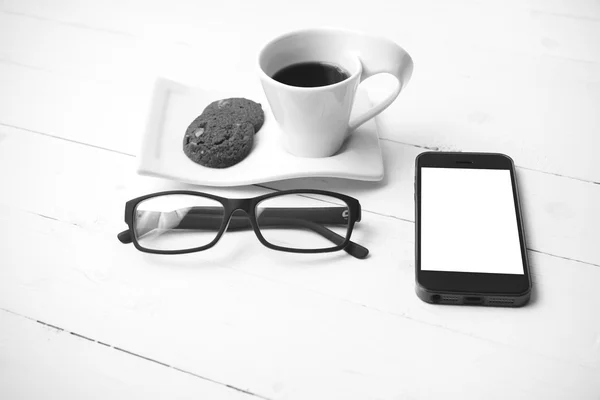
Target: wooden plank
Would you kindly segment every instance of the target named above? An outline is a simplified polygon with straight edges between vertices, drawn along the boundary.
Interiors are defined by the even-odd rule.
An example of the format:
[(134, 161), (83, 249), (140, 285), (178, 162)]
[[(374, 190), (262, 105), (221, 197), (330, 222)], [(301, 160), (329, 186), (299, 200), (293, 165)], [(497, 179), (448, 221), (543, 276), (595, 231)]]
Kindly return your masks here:
[[(182, 43), (166, 43), (155, 39), (149, 40), (132, 36), (78, 27), (26, 16), (0, 12), (0, 60), (47, 71), (54, 71), (66, 76), (83, 77), (98, 83), (110, 82), (114, 85), (125, 85), (128, 90), (140, 90), (136, 85), (150, 84), (157, 75), (177, 73), (180, 69), (192, 75), (198, 75), (199, 65), (204, 74), (214, 74), (223, 69), (223, 65), (207, 63), (203, 54)], [(217, 41), (202, 43), (203, 51), (210, 51), (219, 57)], [(229, 71), (233, 73), (236, 66), (231, 65)], [(113, 92), (118, 95), (119, 90)]]
[[(572, 61), (546, 54), (507, 54), (504, 50), (470, 47), (450, 51), (447, 45), (438, 51), (430, 51), (431, 43), (414, 43), (417, 68), (411, 83), (399, 98), (379, 119), (380, 136), (395, 141), (444, 150), (495, 151), (509, 153), (520, 166), (600, 182), (600, 168), (590, 162), (595, 156), (594, 149), (600, 145), (596, 132), (600, 124), (595, 110), (600, 102), (600, 70), (595, 63)], [(145, 125), (154, 76), (163, 75), (215, 89), (224, 82), (241, 90), (260, 90), (252, 65), (260, 42), (258, 38), (248, 38), (249, 43), (238, 42), (214, 48), (216, 41), (173, 45), (153, 39), (141, 39), (8, 14), (0, 14), (0, 58), (7, 62), (0, 64), (1, 83), (5, 89), (0, 96), (0, 123), (44, 132), (134, 154), (139, 149), (139, 135)], [(373, 98), (378, 100), (387, 90), (390, 82), (383, 78), (368, 82)], [(220, 63), (205, 63), (206, 51), (219, 59)], [(63, 114), (62, 107), (70, 109), (68, 117)], [(440, 67), (439, 58), (449, 60)]]
[[(355, 239), (372, 249), (372, 257), (364, 263), (341, 254), (310, 257), (273, 252), (261, 247), (250, 234), (229, 235), (211, 252), (179, 257), (150, 257), (116, 242), (114, 235), (122, 226), (122, 204), (132, 195), (179, 185), (134, 176), (132, 158), (3, 127), (0, 131), (0, 179), (6, 183), (0, 201), (0, 259), (0, 305), (96, 338), (101, 338), (136, 353), (271, 398), (416, 398), (465, 393), (465, 375), (476, 378), (466, 387), (473, 398), (539, 397), (558, 398), (592, 398), (598, 394), (600, 328), (594, 314), (599, 305), (594, 288), (598, 267), (536, 253), (531, 254), (536, 288), (532, 305), (519, 310), (436, 307), (419, 302), (413, 292), (411, 223), (367, 212)], [(394, 33), (419, 50), (414, 54), (426, 62), (421, 80), (414, 80), (415, 92), (429, 97), (410, 97), (414, 120), (389, 120), (389, 127), (422, 132), (427, 146), (456, 146), (455, 137), (469, 145), (488, 146), (488, 140), (472, 141), (475, 134), (490, 134), (491, 148), (513, 150), (520, 165), (597, 181), (597, 168), (585, 158), (598, 142), (590, 133), (599, 125), (592, 108), (598, 99), (596, 72), (566, 59), (580, 57), (596, 63), (595, 22), (572, 24), (554, 16), (508, 12), (475, 5), (469, 15), (475, 19), (447, 35), (447, 42), (414, 28), (430, 15), (427, 4), (406, 11), (380, 7), (402, 27)], [(44, 35), (28, 37), (24, 49), (0, 42), (8, 62), (0, 70), (5, 95), (0, 95), (0, 122), (133, 153), (149, 87), (144, 76), (132, 78), (131, 87), (123, 84), (137, 67), (119, 74), (119, 67), (89, 56), (85, 43), (99, 44), (100, 55), (110, 54), (105, 30), (96, 41), (72, 41), (81, 59), (64, 52), (57, 59), (74, 60), (73, 66), (54, 60), (45, 65), (28, 50)], [(116, 54), (142, 54), (152, 62), (146, 43), (192, 38), (192, 44), (212, 41), (221, 52), (230, 52), (228, 68), (243, 66), (245, 57), (253, 53), (241, 38), (232, 36), (229, 23), (253, 30), (257, 21), (240, 6), (238, 17), (202, 25), (211, 35), (202, 35), (198, 27), (199, 3), (139, 6), (135, 1), (103, 8), (63, 2), (52, 5), (21, 3), (69, 17), (90, 16), (105, 28), (130, 26), (149, 42), (127, 42)], [(537, 233), (529, 242), (560, 251), (560, 255), (596, 262), (593, 244), (598, 217), (596, 185), (520, 169), (518, 178), (526, 183), (528, 231)], [(429, 42), (448, 47), (447, 53), (431, 52), (438, 57), (451, 53), (453, 39), (471, 46), (521, 56), (561, 58), (514, 97), (492, 79), (491, 69), (458, 79), (439, 78), (443, 86), (432, 85), (427, 77), (441, 73), (425, 50)], [(393, 173), (383, 184), (371, 185), (335, 181), (307, 182), (352, 193), (375, 212), (403, 209), (410, 220), (411, 164), (418, 150), (393, 143), (384, 146)], [(518, 140), (502, 135), (507, 123), (489, 123), (489, 110), (521, 110), (503, 103), (518, 98), (520, 108), (541, 101), (531, 116), (516, 113), (537, 134)], [(565, 142), (536, 154), (534, 143), (560, 133), (567, 126), (581, 139), (579, 150)], [(451, 17), (462, 8), (434, 7), (429, 20), (443, 30), (460, 19)], [(549, 89), (547, 78), (564, 67), (564, 71), (585, 71)], [(293, 26), (283, 17), (254, 34), (256, 39)], [(442, 93), (468, 91), (463, 97), (445, 97), (426, 112), (414, 103), (428, 104), (440, 88)], [(304, 25), (309, 7), (271, 6), (275, 11), (284, 10)], [(69, 77), (76, 68), (84, 78), (93, 72), (92, 63), (108, 66), (108, 73), (93, 80)], [(260, 187), (218, 190), (221, 194), (247, 195), (264, 191)], [(60, 29), (50, 30), (49, 49), (68, 36)], [(439, 133), (429, 137), (421, 124), (430, 114), (443, 116), (427, 126)], [(469, 106), (454, 115), (439, 110), (458, 101)], [(498, 35), (498, 30), (512, 20), (521, 34)], [(469, 99), (469, 94), (484, 100), (483, 116)], [(473, 129), (461, 122), (462, 111), (474, 122), (484, 127)], [(447, 129), (453, 122), (468, 131), (451, 136)], [(466, 29), (479, 27), (481, 34), (471, 40)], [(330, 20), (328, 9), (311, 21)], [(500, 89), (500, 101), (483, 96)], [(142, 376), (130, 377), (118, 371), (115, 376), (127, 376), (136, 386)], [(369, 28), (368, 18), (357, 22), (356, 28)], [(394, 192), (401, 196), (400, 205), (390, 204)], [(378, 19), (383, 34), (392, 25)], [(26, 74), (14, 64), (32, 65)], [(561, 162), (558, 150), (566, 150), (570, 154)], [(534, 62), (527, 64), (526, 73), (535, 72)], [(535, 123), (548, 116), (541, 131)], [(173, 69), (168, 60), (157, 69)], [(503, 143), (513, 141), (530, 152)], [(42, 365), (40, 375), (54, 366)], [(182, 46), (173, 52), (182, 57)], [(553, 117), (564, 106), (562, 117)], [(64, 121), (64, 109), (72, 113)]]
[[(265, 281), (273, 283), (277, 291), (297, 290), (299, 295), (312, 293), (363, 308), (446, 328), (538, 354), (597, 368), (597, 334), (600, 330), (600, 320), (589, 317), (600, 304), (593, 284), (600, 278), (599, 267), (530, 252), (536, 288), (532, 305), (520, 310), (498, 310), (463, 308), (432, 307), (421, 302), (414, 294), (414, 226), (410, 222), (366, 212), (352, 238), (370, 249), (372, 255), (364, 262), (343, 254), (308, 256), (276, 252), (262, 247), (250, 232), (228, 233), (211, 251), (183, 256), (165, 257), (142, 254), (116, 240), (116, 233), (125, 227), (122, 219), (124, 202), (133, 196), (177, 186), (169, 182), (137, 177), (132, 173), (133, 158), (122, 155), (24, 132), (13, 132), (5, 134), (0, 146), (0, 169), (6, 195), (0, 198), (3, 232), (1, 254), (8, 265), (1, 276), (0, 304), (28, 315), (48, 319), (73, 330), (100, 336), (109, 341), (120, 340), (122, 332), (113, 332), (111, 326), (120, 326), (129, 318), (139, 318), (137, 322), (147, 327), (153, 319), (189, 318), (189, 305), (219, 321), (220, 306), (211, 311), (207, 309), (218, 303), (233, 313), (237, 306), (227, 296), (233, 293), (243, 302), (268, 302), (280, 295), (257, 301)], [(247, 196), (265, 192), (260, 187), (216, 189), (211, 192), (228, 196)], [(548, 327), (537, 322), (548, 319), (562, 326), (547, 333)], [(26, 251), (35, 242), (36, 252)], [(549, 176), (558, 182), (571, 180)], [(560, 344), (567, 337), (571, 338), (568, 344)], [(552, 186), (542, 180), (540, 187)], [(248, 293), (242, 289), (248, 283)]]
[[(374, 256), (366, 263), (343, 256), (309, 257), (271, 252), (246, 235), (231, 235), (210, 253), (178, 257), (144, 256), (117, 242), (113, 236), (3, 207), (0, 219), (9, 237), (3, 235), (0, 247), (5, 262), (0, 274), (0, 303), (3, 307), (187, 371), (268, 397), (302, 398), (327, 397), (361, 398), (428, 397), (445, 393), (464, 393), (464, 376), (477, 376), (467, 387), (473, 398), (538, 397), (562, 398), (568, 395), (590, 399), (598, 390), (598, 320), (591, 317), (599, 305), (592, 282), (598, 280), (598, 269), (590, 266), (575, 273), (572, 263), (560, 260), (557, 269), (537, 278), (538, 297), (530, 307), (521, 309), (484, 309), (432, 306), (420, 302), (413, 293), (410, 257), (411, 242), (397, 240), (399, 236), (408, 236), (410, 225), (382, 217), (366, 225), (367, 229), (385, 229), (390, 240), (371, 244)], [(552, 269), (552, 263), (543, 258), (536, 268)], [(435, 376), (435, 386), (422, 376)], [(559, 279), (570, 276), (569, 285)], [(552, 321), (551, 327), (538, 322)], [(36, 251), (27, 251), (34, 242)]]
[(152, 399), (176, 398), (181, 399), (213, 398), (226, 399), (258, 399), (258, 397), (176, 370), (171, 367), (137, 357), (86, 338), (81, 337), (2, 310), (0, 310), (0, 388), (0, 397), (7, 399), (64, 398), (108, 399), (106, 398)]
[(528, 0), (524, 1), (518, 0), (511, 0), (501, 3), (509, 4), (516, 7), (522, 7), (530, 9), (534, 12), (543, 12), (550, 13), (572, 18), (576, 18), (580, 17), (595, 20), (600, 19), (600, 7), (597, 1), (591, 0), (579, 0), (575, 1), (563, 0)]
[[(600, 204), (600, 185), (562, 177), (521, 168), (516, 169), (528, 245), (530, 249), (600, 265), (600, 254), (595, 247), (598, 240), (597, 226), (600, 222), (600, 212), (595, 204)], [(383, 181), (377, 184), (325, 178), (292, 180), (270, 183), (264, 186), (282, 190), (300, 187), (318, 188), (344, 192), (354, 195), (361, 203), (366, 210), (414, 222), (414, 159), (425, 150), (389, 141), (382, 141), (386, 175)]]
[[(235, 80), (241, 80), (239, 74), (245, 79), (254, 79), (254, 71), (242, 62), (253, 62), (261, 42), (257, 38), (245, 43), (236, 43), (232, 46), (223, 46), (220, 42), (201, 38), (189, 44), (179, 41), (172, 43), (156, 38), (145, 38), (93, 29), (78, 25), (70, 25), (20, 14), (0, 12), (0, 59), (19, 64), (92, 79), (125, 82), (162, 73), (187, 71), (190, 77), (202, 70), (204, 76), (224, 75), (223, 70), (232, 74)], [(547, 86), (555, 85), (558, 75), (561, 82), (599, 83), (600, 73), (594, 63), (572, 60), (547, 54), (515, 53), (508, 55), (506, 51), (460, 43), (449, 50), (445, 43), (426, 38), (420, 38), (427, 51), (411, 49), (418, 63), (418, 71), (426, 71), (430, 78), (454, 79), (458, 78), (481, 79), (492, 79), (510, 83), (514, 86), (531, 84)], [(214, 54), (222, 63), (206, 63), (204, 53)], [(213, 79), (200, 80), (204, 86), (214, 84)], [(442, 67), (439, 63), (439, 57), (446, 59)]]
[[(116, 221), (115, 229), (120, 229), (123, 203), (131, 198), (160, 188), (180, 188), (185, 187), (243, 197), (250, 193), (259, 193), (261, 189), (248, 187), (223, 189), (197, 187), (160, 180), (157, 187), (143, 185), (156, 180), (134, 175), (135, 163), (133, 158), (14, 129), (3, 127), (4, 138), (0, 145), (0, 175), (5, 183), (6, 193), (0, 201), (8, 205), (89, 227)], [(518, 173), (528, 244), (531, 249), (555, 255), (600, 265), (600, 255), (596, 250), (597, 234), (594, 229), (600, 222), (600, 212), (594, 205), (600, 203), (600, 185), (593, 184), (519, 168)], [(385, 180), (377, 184), (336, 179), (304, 179), (271, 183), (266, 186), (279, 189), (300, 188), (320, 188), (350, 194), (358, 199), (365, 210), (410, 221), (414, 220), (413, 194), (414, 160), (421, 149), (382, 140), (386, 172)], [(88, 195), (87, 204), (77, 195), (66, 196), (60, 194), (73, 193), (73, 182), (79, 182), (81, 192)], [(55, 200), (51, 202), (38, 202), (41, 195)], [(24, 187), (23, 181), (39, 183)]]
[[(63, 0), (51, 6), (41, 1), (24, 1), (5, 0), (3, 10), (110, 31), (169, 41), (202, 42), (204, 37), (220, 37), (219, 43), (225, 46), (240, 43), (230, 33), (241, 31), (251, 35), (269, 35), (286, 30), (309, 26), (331, 25), (332, 18), (336, 25), (412, 37), (422, 42), (431, 40), (447, 44), (452, 43), (452, 47), (473, 45), (531, 54), (545, 53), (591, 61), (600, 61), (600, 51), (592, 45), (596, 39), (589, 36), (590, 30), (596, 33), (600, 15), (597, 5), (581, 3), (562, 7), (541, 7), (537, 4), (518, 6), (469, 0), (449, 4), (435, 0), (416, 2), (403, 1), (391, 2), (380, 0), (371, 2), (369, 7), (356, 14), (352, 5), (342, 8), (334, 2), (326, 4), (318, 3), (321, 12), (314, 14), (312, 6), (274, 4), (267, 0), (259, 1), (250, 5), (246, 2), (236, 1), (225, 4), (216, 3), (206, 4), (190, 1), (177, 1), (168, 5), (158, 1), (130, 1), (109, 7), (91, 2), (82, 3), (72, 0)], [(433, 28), (444, 35), (432, 34)], [(227, 18), (214, 18), (218, 15), (227, 15)], [(261, 26), (260, 32), (252, 27)], [(226, 11), (236, 9), (236, 14)]]
[(443, 151), (475, 151), (502, 152), (511, 156), (519, 166), (550, 172), (595, 182), (599, 181), (600, 168), (592, 162), (594, 154), (581, 148), (582, 143), (591, 148), (597, 148), (599, 139), (594, 133), (598, 128), (600, 121), (595, 111), (600, 103), (600, 88), (597, 84), (567, 83), (558, 83), (554, 85), (518, 84), (513, 85), (505, 81), (496, 80), (491, 76), (484, 80), (456, 79), (442, 82), (443, 78), (430, 78), (424, 75), (415, 79), (414, 84), (378, 119), (381, 137)]
[[(114, 149), (117, 136), (121, 144), (117, 150), (133, 153), (137, 152), (149, 104), (149, 96), (140, 91), (123, 91), (119, 85), (85, 80), (77, 80), (45, 71), (35, 70), (0, 63), (0, 85), (4, 88), (0, 106), (0, 123), (15, 126), (69, 139), (81, 141), (98, 146)], [(147, 85), (149, 94), (151, 85)]]

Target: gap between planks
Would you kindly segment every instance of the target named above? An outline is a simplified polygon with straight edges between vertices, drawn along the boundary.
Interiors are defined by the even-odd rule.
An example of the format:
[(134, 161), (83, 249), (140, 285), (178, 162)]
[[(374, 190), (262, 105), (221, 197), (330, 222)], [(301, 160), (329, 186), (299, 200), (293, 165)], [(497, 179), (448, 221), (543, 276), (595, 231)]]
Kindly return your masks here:
[[(20, 130), (72, 143), (106, 151), (131, 157), (135, 157), (134, 154), (129, 153), (118, 150), (95, 145), (71, 139), (66, 138), (48, 133), (21, 127), (5, 123), (0, 120), (0, 126), (4, 126), (13, 129)], [(542, 170), (514, 165), (518, 169), (526, 170), (534, 172), (573, 180), (585, 183), (600, 185), (600, 181), (587, 180), (567, 175), (544, 171)], [(388, 138), (379, 138), (379, 140), (421, 149), (433, 151), (439, 151), (439, 147), (419, 145)], [(256, 184), (252, 186), (256, 186), (274, 190), (278, 190), (276, 189)], [(396, 217), (392, 217), (409, 222), (415, 222), (412, 221)], [(378, 214), (384, 216), (389, 216), (385, 214)], [(461, 152), (461, 150), (457, 150), (456, 151)]]
[(136, 353), (129, 351), (125, 349), (102, 342), (74, 332), (72, 332), (46, 322), (35, 319), (13, 311), (2, 308), (0, 310), (18, 317), (26, 319), (47, 327), (55, 330), (60, 333), (65, 333), (109, 348), (118, 351), (149, 361), (167, 368), (170, 368), (175, 370), (218, 385), (226, 387), (239, 392), (253, 396), (260, 399), (268, 400), (272, 400), (272, 399), (247, 390), (236, 387), (232, 385), (209, 378), (162, 362)]
[[(579, 178), (571, 176), (545, 171), (542, 170), (515, 165), (515, 168), (545, 174), (578, 181), (585, 183), (600, 185), (600, 182), (589, 180)], [(428, 146), (420, 145), (399, 141), (394, 139), (384, 138), (379, 138), (380, 141), (385, 141), (408, 146), (422, 149), (432, 151), (440, 151), (440, 148), (435, 146)], [(462, 150), (454, 150), (457, 152), (462, 152)]]
[[(366, 309), (370, 312), (378, 313), (390, 316), (396, 318), (406, 319), (412, 322), (430, 327), (445, 330), (463, 336), (484, 341), (497, 346), (507, 347), (516, 350), (538, 357), (557, 362), (567, 362), (572, 363), (572, 361), (567, 361), (559, 357), (551, 356), (531, 350), (517, 344), (510, 344), (495, 340), (469, 332), (462, 331), (442, 324), (438, 324), (414, 318), (404, 313), (398, 313), (384, 310), (348, 299), (341, 298), (312, 289), (286, 282), (279, 281), (272, 278), (246, 271), (241, 270), (231, 267), (226, 267), (239, 273), (263, 280), (273, 282), (279, 285), (285, 285), (296, 289), (300, 289), (328, 299), (349, 304)], [(254, 396), (261, 399), (273, 400), (267, 397), (200, 375), (194, 373), (140, 354), (115, 346), (100, 341), (34, 318), (0, 307), (0, 310), (22, 318), (24, 318), (60, 332), (66, 333), (84, 340), (99, 344), (124, 353), (158, 364), (167, 368), (171, 368), (206, 381), (230, 388), (237, 391)], [(577, 362), (577, 366), (588, 369), (595, 369)]]

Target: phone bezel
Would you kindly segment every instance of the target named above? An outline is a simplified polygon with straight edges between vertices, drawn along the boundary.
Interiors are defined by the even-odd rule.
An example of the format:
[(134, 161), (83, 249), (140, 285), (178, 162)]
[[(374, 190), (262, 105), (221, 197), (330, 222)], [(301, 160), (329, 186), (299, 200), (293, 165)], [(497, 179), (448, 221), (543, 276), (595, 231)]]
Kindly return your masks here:
[[(415, 219), (416, 239), (415, 263), (417, 283), (423, 289), (431, 293), (469, 293), (488, 294), (519, 297), (529, 293), (531, 289), (531, 281), (517, 185), (514, 164), (511, 158), (503, 154), (495, 153), (472, 153), (426, 152), (419, 155), (416, 160), (415, 189)], [(421, 171), (422, 167), (443, 168), (486, 169), (501, 169), (510, 171), (511, 179), (524, 272), (523, 274), (470, 273), (464, 272), (422, 271), (420, 261), (421, 243)]]

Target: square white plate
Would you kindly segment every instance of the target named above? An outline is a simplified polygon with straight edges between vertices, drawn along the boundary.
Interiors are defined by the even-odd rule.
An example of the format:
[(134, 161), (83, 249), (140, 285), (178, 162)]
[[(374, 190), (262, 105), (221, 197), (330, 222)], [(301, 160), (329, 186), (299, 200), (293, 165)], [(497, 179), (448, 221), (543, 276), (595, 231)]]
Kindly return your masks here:
[[(323, 158), (305, 158), (293, 156), (285, 151), (280, 143), (280, 129), (269, 109), (268, 103), (262, 91), (257, 90), (250, 93), (246, 91), (211, 92), (191, 87), (172, 81), (160, 78), (156, 83), (146, 128), (142, 140), (142, 146), (138, 159), (138, 174), (165, 178), (187, 183), (210, 186), (239, 186), (294, 178), (317, 177), (331, 177), (370, 181), (378, 181), (383, 178), (384, 170), (376, 123), (371, 119), (349, 136), (341, 150), (334, 156)], [(252, 152), (243, 160), (234, 166), (223, 169), (216, 169), (204, 167), (193, 162), (182, 151), (184, 133), (188, 126), (203, 110), (212, 101), (228, 97), (246, 97), (262, 104), (265, 115), (265, 123), (256, 135)], [(358, 90), (353, 113), (364, 111), (371, 104), (365, 91)]]

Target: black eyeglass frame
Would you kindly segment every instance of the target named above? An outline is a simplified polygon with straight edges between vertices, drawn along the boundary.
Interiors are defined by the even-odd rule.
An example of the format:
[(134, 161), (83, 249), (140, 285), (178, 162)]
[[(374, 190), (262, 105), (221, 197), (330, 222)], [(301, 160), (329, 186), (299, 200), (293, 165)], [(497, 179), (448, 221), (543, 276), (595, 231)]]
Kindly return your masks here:
[[(240, 210), (246, 212), (251, 226), (256, 236), (263, 245), (274, 250), (296, 253), (324, 253), (344, 250), (349, 254), (360, 259), (366, 258), (369, 250), (360, 245), (355, 243), (350, 240), (355, 223), (361, 221), (361, 206), (357, 199), (338, 193), (328, 191), (312, 189), (296, 189), (274, 192), (251, 198), (226, 198), (202, 192), (181, 190), (159, 192), (141, 196), (126, 202), (124, 219), (129, 229), (118, 234), (118, 239), (123, 243), (133, 243), (136, 249), (143, 252), (157, 254), (183, 254), (197, 252), (209, 249), (215, 245), (226, 231), (235, 211)], [(165, 195), (191, 195), (210, 199), (219, 202), (223, 207), (223, 219), (216, 237), (208, 244), (194, 248), (178, 250), (160, 250), (145, 248), (139, 244), (134, 231), (134, 218), (137, 207), (144, 200)], [(265, 239), (260, 230), (256, 212), (257, 207), (262, 201), (276, 197), (293, 194), (302, 195), (323, 195), (342, 200), (348, 206), (348, 228), (345, 238), (325, 227), (321, 228), (329, 232), (329, 240), (341, 242), (329, 248), (311, 249), (289, 248), (272, 244)], [(299, 208), (300, 213), (303, 208)]]

